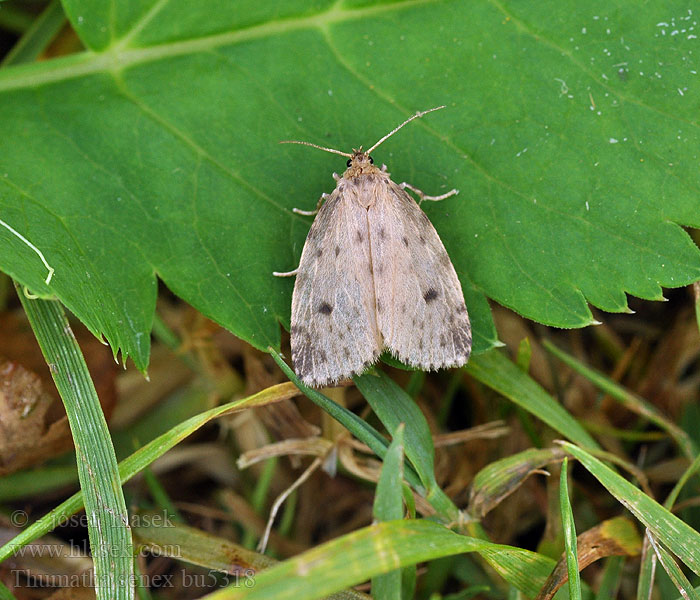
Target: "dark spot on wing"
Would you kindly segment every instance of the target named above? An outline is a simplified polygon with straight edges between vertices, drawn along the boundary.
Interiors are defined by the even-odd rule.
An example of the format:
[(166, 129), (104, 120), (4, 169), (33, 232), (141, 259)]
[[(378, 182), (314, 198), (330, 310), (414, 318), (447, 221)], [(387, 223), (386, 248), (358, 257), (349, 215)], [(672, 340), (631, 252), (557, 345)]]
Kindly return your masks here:
[(441, 255), (440, 260), (441, 264), (446, 267), (447, 266), (452, 263), (451, 262), (449, 256), (446, 252)]
[(356, 233), (356, 243), (362, 243), (364, 240), (364, 236), (361, 230), (357, 230)]
[(339, 332), (338, 335), (338, 339), (340, 340), (344, 340), (345, 336), (343, 332)]
[(379, 230), (379, 236), (382, 240), (386, 239), (386, 231), (384, 227), (382, 225)]
[(335, 248), (335, 256), (337, 257), (339, 255), (340, 251), (340, 247), (336, 245)]
[(419, 350), (423, 350), (424, 347), (423, 340), (421, 339), (418, 344), (418, 346)]
[(377, 271), (380, 275), (384, 273), (385, 267), (384, 263), (380, 263), (377, 268)]
[(462, 313), (466, 313), (467, 311), (466, 305), (463, 303), (457, 307), (457, 311), (455, 311), (459, 314)]
[(427, 223), (430, 223), (430, 220), (426, 214), (422, 211), (420, 211), (421, 218)]
[(377, 313), (381, 313), (383, 309), (381, 302), (378, 300), (377, 299), (376, 306)]
[(425, 293), (423, 297), (426, 303), (428, 303), (434, 300), (439, 296), (439, 292), (433, 288), (429, 288)]
[(425, 244), (426, 242), (425, 236), (421, 235), (420, 234), (419, 239), (422, 244)]
[(440, 338), (440, 347), (444, 348), (447, 344), (445, 335), (441, 333)]
[(405, 303), (404, 302), (401, 306), (401, 311), (402, 313), (406, 313), (407, 309), (407, 307)]
[(405, 246), (408, 247), (409, 243), (407, 237), (403, 236), (405, 237), (402, 237), (402, 241)]
[(350, 358), (351, 354), (349, 348), (344, 346), (343, 351), (346, 358)]
[(316, 252), (316, 257), (319, 258), (322, 256), (323, 252), (323, 250), (322, 249), (318, 249)]
[(319, 350), (318, 353), (319, 362), (324, 363), (328, 362), (327, 361), (327, 356), (325, 351), (323, 350)]
[(330, 304), (326, 302), (322, 302), (318, 308), (318, 312), (325, 315), (329, 315), (333, 312), (333, 308)]

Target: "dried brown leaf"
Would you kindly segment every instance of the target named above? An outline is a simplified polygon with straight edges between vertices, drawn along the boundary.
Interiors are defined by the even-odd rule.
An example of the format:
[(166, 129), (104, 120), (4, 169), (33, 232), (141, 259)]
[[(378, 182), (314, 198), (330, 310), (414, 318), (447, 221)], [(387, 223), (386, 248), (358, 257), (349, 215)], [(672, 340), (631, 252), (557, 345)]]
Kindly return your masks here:
[[(610, 556), (637, 556), (641, 550), (641, 539), (632, 521), (624, 517), (616, 517), (605, 521), (577, 536), (577, 542), (579, 569), (581, 570), (597, 560)], [(547, 581), (535, 600), (550, 600), (554, 595), (568, 580), (566, 557), (562, 555)]]

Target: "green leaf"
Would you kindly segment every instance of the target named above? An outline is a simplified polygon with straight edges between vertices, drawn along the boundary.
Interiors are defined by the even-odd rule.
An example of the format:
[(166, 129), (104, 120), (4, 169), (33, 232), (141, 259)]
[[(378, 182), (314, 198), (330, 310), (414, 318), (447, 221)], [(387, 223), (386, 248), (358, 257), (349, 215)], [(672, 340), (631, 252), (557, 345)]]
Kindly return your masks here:
[(696, 120), (698, 55), (688, 25), (687, 1), (645, 4), (643, 16), (634, 0), (511, 2), (320, 0), (177, 3), (140, 0), (106, 3), (93, 0), (64, 0), (66, 14), (89, 52), (0, 70), (0, 217), (38, 247), (57, 271), (49, 287), (37, 256), (6, 230), (0, 230), (0, 268), (37, 293), (55, 295), (93, 331), (146, 367), (158, 275), (173, 292), (259, 349), (279, 345), (279, 321), (288, 326), (292, 281), (273, 278), (271, 272), (295, 268), (311, 220), (292, 213), (292, 207), (309, 208), (334, 185), (330, 173), (345, 166), (337, 157), (307, 148), (277, 145), (281, 139), (302, 139), (345, 150), (372, 143), (415, 111), (446, 103), (447, 109), (412, 124), (378, 148), (375, 160), (387, 163), (396, 181), (408, 181), (431, 194), (458, 187), (460, 196), (423, 206), (441, 235), (462, 282), (473, 323), (476, 353), (497, 343), (487, 297), (545, 324), (574, 328), (593, 322), (587, 301), (607, 311), (625, 311), (627, 294), (660, 300), (662, 286), (683, 286), (700, 278), (700, 252), (679, 225), (700, 226), (697, 204), (698, 172), (692, 156), (700, 141)]
[(700, 534), (661, 505), (584, 450), (566, 442), (561, 442), (563, 448), (574, 457), (620, 502), (640, 521), (672, 552), (677, 556), (696, 573), (700, 575)]

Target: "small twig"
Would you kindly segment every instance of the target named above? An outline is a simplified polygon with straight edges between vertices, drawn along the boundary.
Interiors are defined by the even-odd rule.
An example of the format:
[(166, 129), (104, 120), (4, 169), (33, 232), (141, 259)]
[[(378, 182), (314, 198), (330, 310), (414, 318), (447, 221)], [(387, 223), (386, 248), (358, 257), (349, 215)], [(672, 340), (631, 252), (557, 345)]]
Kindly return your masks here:
[(275, 501), (272, 507), (264, 533), (258, 546), (258, 552), (264, 553), (269, 538), (270, 532), (278, 511), (281, 506), (291, 493), (295, 490), (310, 477), (313, 472), (320, 467), (323, 462), (323, 458), (316, 458), (300, 477), (279, 496)]

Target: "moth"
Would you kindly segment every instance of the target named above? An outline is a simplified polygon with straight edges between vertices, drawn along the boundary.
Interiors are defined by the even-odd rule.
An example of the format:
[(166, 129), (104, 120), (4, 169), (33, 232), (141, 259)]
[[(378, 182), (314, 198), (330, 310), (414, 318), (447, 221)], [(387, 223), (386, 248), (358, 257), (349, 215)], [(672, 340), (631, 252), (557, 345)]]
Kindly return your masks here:
[(348, 157), (347, 168), (342, 175), (333, 174), (337, 188), (330, 194), (322, 194), (315, 211), (293, 210), (300, 214), (317, 215), (306, 238), (298, 268), (288, 273), (274, 272), (276, 276), (296, 276), (292, 302), (291, 325), (291, 346), (294, 369), (304, 384), (314, 387), (328, 386), (359, 373), (374, 363), (385, 349), (405, 364), (427, 370), (461, 366), (467, 362), (471, 348), (471, 328), (461, 286), (454, 268), (439, 236), (429, 219), (406, 190), (412, 191), (421, 200), (440, 201), (457, 194), (456, 188), (439, 196), (430, 196), (406, 183), (397, 184), (391, 179), (386, 166), (376, 167), (370, 153), (408, 123), (445, 106), (440, 106), (413, 115), (364, 152), (361, 147), (348, 153), (306, 142), (290, 141)]

